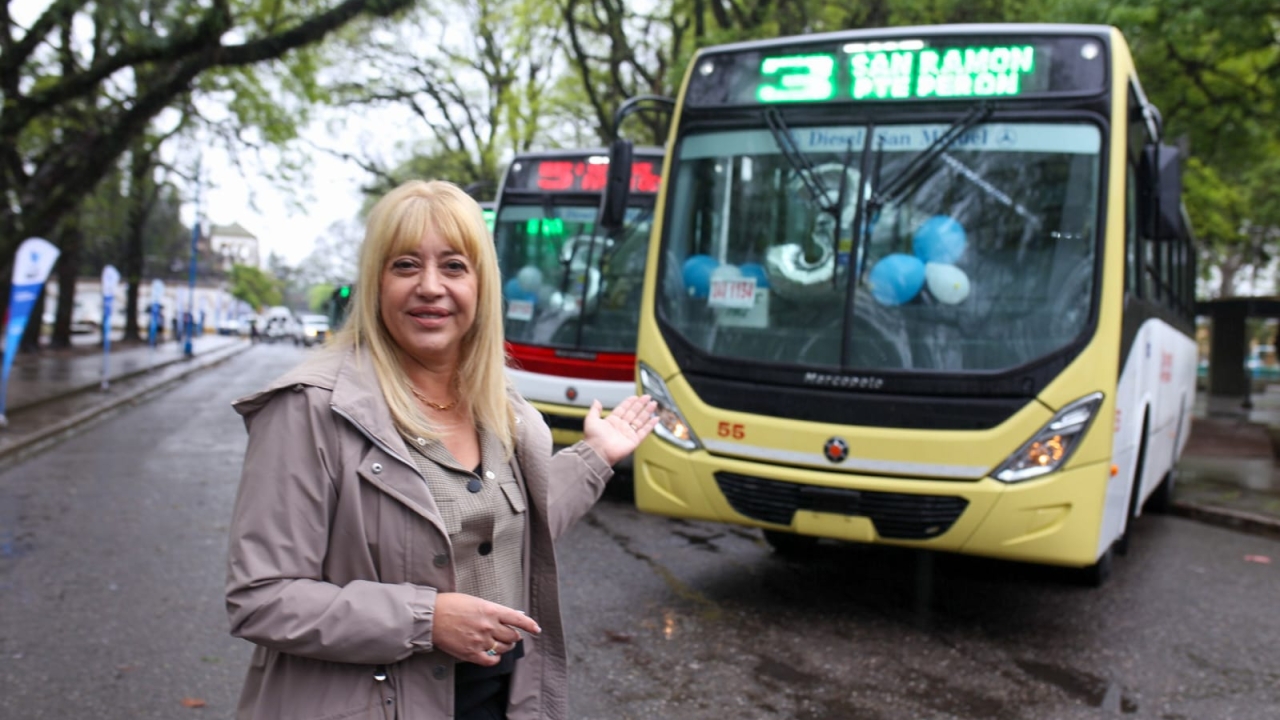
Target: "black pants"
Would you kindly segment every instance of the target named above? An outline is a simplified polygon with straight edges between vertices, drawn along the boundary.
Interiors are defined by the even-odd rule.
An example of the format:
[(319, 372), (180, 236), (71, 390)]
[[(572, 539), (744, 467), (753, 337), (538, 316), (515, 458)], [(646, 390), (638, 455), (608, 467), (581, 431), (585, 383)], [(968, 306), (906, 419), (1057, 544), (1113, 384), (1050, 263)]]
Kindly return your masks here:
[(455, 720), (505, 720), (509, 694), (510, 678), (517, 660), (524, 655), (522, 642), (518, 642), (512, 650), (504, 654), (498, 665), (488, 667), (462, 662), (455, 666)]

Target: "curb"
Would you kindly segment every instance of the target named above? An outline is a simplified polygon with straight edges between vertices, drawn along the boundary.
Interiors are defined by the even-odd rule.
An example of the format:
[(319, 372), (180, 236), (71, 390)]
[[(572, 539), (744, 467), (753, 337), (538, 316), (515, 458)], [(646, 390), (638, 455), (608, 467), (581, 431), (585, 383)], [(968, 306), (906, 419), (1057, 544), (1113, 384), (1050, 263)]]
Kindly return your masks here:
[[(139, 402), (166, 390), (192, 374), (217, 365), (251, 348), (252, 344), (237, 344), (195, 356), (190, 365), (180, 371), (119, 395), (108, 397), (45, 427), (38, 428), (28, 435), (18, 438), (9, 446), (0, 445), (0, 460), (16, 462), (31, 456), (54, 444), (74, 430), (122, 406)], [(24, 406), (28, 410), (66, 400), (98, 389), (98, 384), (84, 386), (80, 389)], [(153, 366), (150, 371), (146, 370), (112, 378), (112, 383), (121, 383), (136, 379), (149, 373), (182, 361), (187, 358), (179, 358), (171, 361)]]
[(1175, 500), (1171, 506), (1172, 514), (1198, 521), (1234, 530), (1276, 539), (1280, 539), (1280, 519), (1249, 512), (1209, 505), (1199, 505)]
[[(8, 415), (13, 415), (20, 411), (32, 410), (46, 405), (65, 400), (85, 392), (100, 389), (100, 380), (67, 389), (59, 393), (38, 398), (33, 401), (18, 405), (11, 405), (6, 408)], [(155, 363), (149, 367), (131, 371), (110, 377), (109, 383), (122, 383), (147, 374), (190, 359), (197, 360), (201, 357), (218, 353), (220, 349), (197, 355), (192, 358), (188, 358), (184, 355), (169, 358)], [(223, 347), (236, 347), (231, 344)]]

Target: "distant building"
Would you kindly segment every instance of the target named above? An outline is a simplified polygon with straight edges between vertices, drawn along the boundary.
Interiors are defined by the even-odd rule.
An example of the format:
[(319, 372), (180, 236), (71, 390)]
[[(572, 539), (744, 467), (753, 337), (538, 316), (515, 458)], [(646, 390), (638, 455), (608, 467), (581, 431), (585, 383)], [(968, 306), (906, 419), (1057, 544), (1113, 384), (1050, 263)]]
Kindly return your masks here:
[(236, 222), (229, 225), (212, 225), (209, 231), (208, 240), (210, 252), (217, 265), (217, 269), (225, 273), (230, 271), (233, 264), (245, 265), (261, 268), (259, 244), (258, 238)]

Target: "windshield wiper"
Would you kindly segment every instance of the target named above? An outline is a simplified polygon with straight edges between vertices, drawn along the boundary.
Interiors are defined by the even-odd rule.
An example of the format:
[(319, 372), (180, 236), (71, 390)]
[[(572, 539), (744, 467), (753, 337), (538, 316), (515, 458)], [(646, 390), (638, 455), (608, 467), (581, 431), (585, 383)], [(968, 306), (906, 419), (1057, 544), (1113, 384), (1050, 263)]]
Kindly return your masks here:
[(932, 163), (962, 136), (992, 114), (993, 108), (990, 103), (984, 101), (973, 107), (964, 115), (959, 118), (921, 152), (917, 155), (882, 188), (878, 188), (867, 203), (873, 212), (877, 210), (913, 189)]
[(833, 203), (828, 190), (811, 162), (797, 146), (779, 110), (774, 106), (765, 111), (765, 121), (783, 155), (799, 177), (820, 209), (828, 213), (838, 213), (838, 202)]
[[(870, 198), (863, 200), (860, 188), (853, 231), (851, 263), (853, 270), (848, 286), (842, 330), (841, 367), (848, 368), (852, 333), (857, 302), (857, 291), (861, 278), (863, 245), (869, 233), (865, 218), (874, 218), (884, 206), (913, 189), (932, 163), (964, 134), (991, 115), (994, 108), (984, 100), (959, 118), (921, 152), (917, 155), (882, 188), (877, 188)], [(876, 130), (873, 123), (867, 126), (866, 146), (864, 150), (863, 163), (865, 172), (871, 143)], [(882, 141), (875, 157), (874, 181), (878, 183), (883, 155)], [(860, 178), (860, 187), (865, 182)]]
[[(855, 210), (853, 222), (849, 262), (849, 277), (845, 290), (845, 311), (842, 315), (841, 332), (840, 367), (848, 368), (850, 361), (850, 348), (854, 322), (854, 315), (857, 289), (861, 280), (863, 239), (867, 234), (867, 217), (871, 214), (870, 199), (866, 197), (865, 189), (869, 180), (869, 166), (872, 162), (871, 145), (876, 134), (876, 126), (873, 121), (866, 126), (864, 143), (855, 198)], [(883, 152), (883, 140), (875, 159), (875, 172), (878, 177)]]
[[(771, 107), (765, 111), (765, 121), (780, 151), (799, 177), (820, 210), (833, 218), (834, 224), (831, 235), (831, 255), (833, 262), (838, 253), (843, 211), (848, 189), (848, 172), (853, 159), (852, 138), (848, 143), (844, 159), (840, 166), (840, 181), (834, 200), (816, 168), (805, 154), (799, 150), (780, 111)], [(832, 287), (838, 284), (838, 274), (832, 271)], [(861, 186), (861, 173), (858, 180)]]

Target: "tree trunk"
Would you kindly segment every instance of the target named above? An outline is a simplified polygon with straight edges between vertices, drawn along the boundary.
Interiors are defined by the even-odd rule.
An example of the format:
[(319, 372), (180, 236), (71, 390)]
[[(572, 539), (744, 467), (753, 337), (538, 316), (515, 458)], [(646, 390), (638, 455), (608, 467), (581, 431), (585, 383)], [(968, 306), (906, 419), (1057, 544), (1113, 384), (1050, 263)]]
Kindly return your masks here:
[(129, 212), (125, 227), (125, 236), (121, 244), (122, 254), (123, 276), (128, 284), (126, 299), (126, 316), (123, 340), (141, 342), (142, 338), (137, 320), (145, 256), (144, 230), (154, 188), (152, 157), (144, 149), (145, 139), (134, 142), (130, 166), (130, 179)]
[(79, 225), (78, 213), (74, 211), (67, 215), (59, 235), (59, 247), (61, 252), (56, 270), (59, 287), (58, 304), (50, 347), (55, 348), (67, 348), (71, 346), (71, 333), (76, 290), (76, 283), (80, 261), (80, 251), (82, 243), (82, 235)]
[(1221, 274), (1218, 293), (1218, 298), (1227, 298), (1235, 296), (1235, 280), (1237, 275), (1242, 268), (1242, 262), (1235, 258), (1230, 258), (1220, 263), (1219, 268)]

